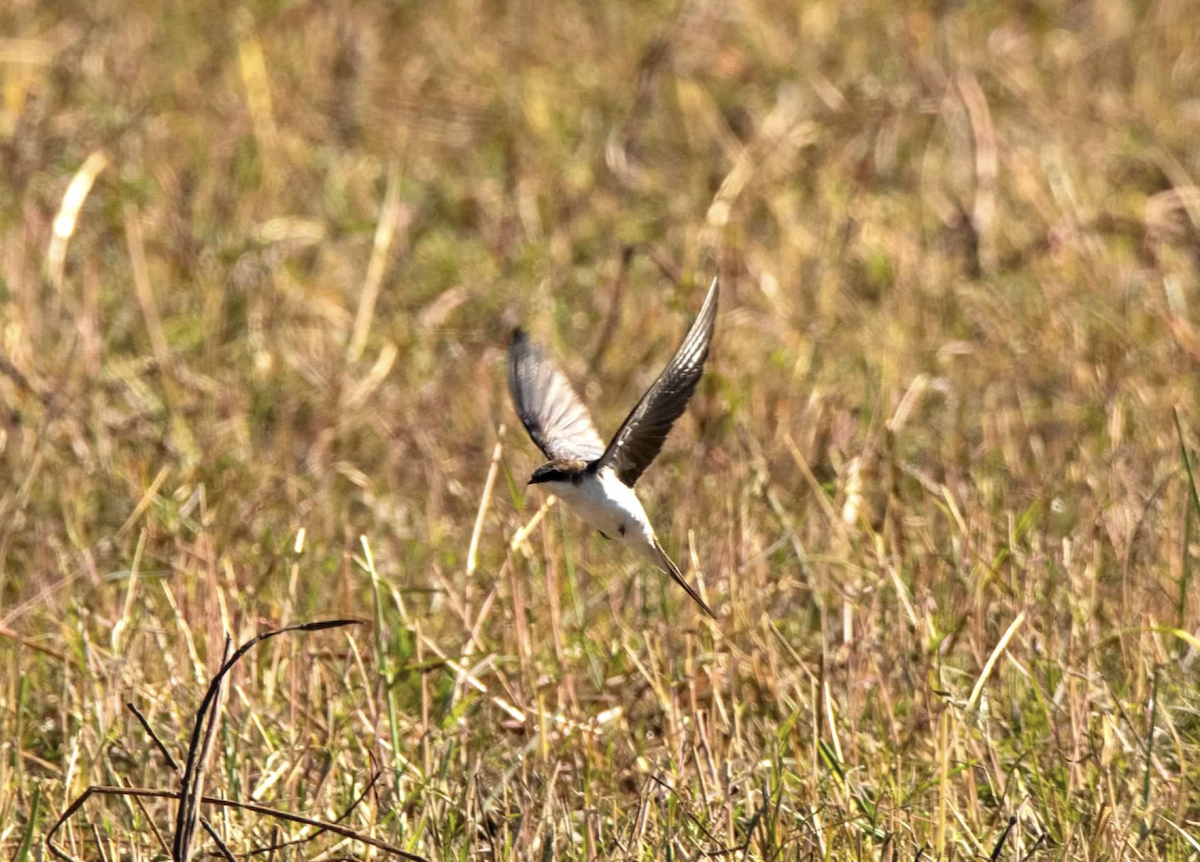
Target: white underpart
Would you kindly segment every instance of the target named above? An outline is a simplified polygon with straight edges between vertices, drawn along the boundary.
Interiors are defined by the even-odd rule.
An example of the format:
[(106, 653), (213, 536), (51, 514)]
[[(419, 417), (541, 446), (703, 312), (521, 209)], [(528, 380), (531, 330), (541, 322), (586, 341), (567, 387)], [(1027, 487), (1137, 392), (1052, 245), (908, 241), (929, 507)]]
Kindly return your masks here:
[(633, 489), (622, 483), (611, 468), (606, 468), (593, 475), (585, 475), (578, 484), (570, 482), (548, 482), (543, 485), (560, 499), (581, 519), (613, 540), (622, 542), (654, 562), (658, 562), (654, 531), (644, 510)]

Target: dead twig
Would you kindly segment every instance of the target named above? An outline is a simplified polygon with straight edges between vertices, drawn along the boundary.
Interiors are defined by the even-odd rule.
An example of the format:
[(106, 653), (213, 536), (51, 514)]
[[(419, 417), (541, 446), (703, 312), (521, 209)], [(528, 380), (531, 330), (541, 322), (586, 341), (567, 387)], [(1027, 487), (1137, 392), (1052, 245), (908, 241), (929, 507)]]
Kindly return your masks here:
[[(168, 798), (179, 799), (171, 857), (177, 862), (187, 862), (196, 825), (202, 823), (228, 862), (235, 862), (235, 857), (210, 824), (199, 816), (200, 803), (240, 808), (284, 820), (315, 827), (321, 832), (326, 831), (366, 843), (407, 859), (425, 862), (422, 858), (381, 841), (334, 824), (282, 812), (261, 805), (203, 796), (201, 791), (208, 755), (211, 750), (225, 679), (229, 671), (250, 649), (267, 639), (290, 632), (313, 631), (358, 624), (359, 620), (344, 619), (297, 624), (261, 633), (231, 653), (232, 641), (226, 636), (221, 666), (213, 677), (198, 710), (189, 745), (179, 792), (139, 788), (129, 788), (92, 785), (67, 808), (46, 835), (45, 845), (57, 859), (79, 862), (52, 840), (57, 831), (86, 801), (93, 793), (140, 798)], [(173, 770), (178, 771), (178, 764), (141, 713), (131, 704), (127, 704)]]
[[(215, 797), (203, 796), (198, 801), (204, 804), (239, 809), (293, 823), (322, 829), (348, 839), (359, 841), (412, 862), (428, 862), (426, 858), (408, 852), (389, 843), (339, 825), (277, 810), (260, 804), (243, 802)], [(66, 862), (81, 862), (56, 843), (54, 837), (65, 822), (80, 809), (93, 794), (159, 799), (180, 799), (180, 794), (174, 791), (143, 788), (128, 788), (93, 784), (71, 803), (47, 833), (45, 840), (46, 846), (55, 857)]]

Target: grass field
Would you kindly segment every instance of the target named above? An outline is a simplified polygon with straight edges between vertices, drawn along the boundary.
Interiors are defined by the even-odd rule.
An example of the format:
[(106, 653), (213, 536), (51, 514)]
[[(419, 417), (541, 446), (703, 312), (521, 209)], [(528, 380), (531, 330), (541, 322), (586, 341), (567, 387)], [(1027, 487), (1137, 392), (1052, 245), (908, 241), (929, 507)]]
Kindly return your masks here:
[[(1195, 859), (1200, 852), (1200, 509), (1191, 475), (1200, 445), (1200, 6), (1190, 0), (892, 3), (884, 0), (438, 3), (7, 0), (0, 16), (0, 859), (51, 859), (45, 833), (90, 784), (176, 792), (182, 781), (126, 704), (132, 704), (179, 762), (225, 642), (299, 622), (353, 617), (357, 626), (284, 634), (256, 646), (230, 671), (204, 775), (203, 793), (339, 825), (342, 834), (247, 808), (199, 808), (229, 851), (244, 859), (390, 858), (362, 835), (427, 860), (1079, 860)], [(671, 583), (524, 485), (540, 458), (512, 412), (503, 376), (508, 331), (520, 320), (581, 383), (603, 436), (611, 432), (680, 341), (714, 273), (724, 282), (714, 350), (695, 399), (639, 488), (664, 543), (722, 617), (711, 625)], [(178, 858), (174, 798), (91, 796), (56, 835), (62, 851), (85, 861)], [(197, 830), (194, 857), (221, 852)]]

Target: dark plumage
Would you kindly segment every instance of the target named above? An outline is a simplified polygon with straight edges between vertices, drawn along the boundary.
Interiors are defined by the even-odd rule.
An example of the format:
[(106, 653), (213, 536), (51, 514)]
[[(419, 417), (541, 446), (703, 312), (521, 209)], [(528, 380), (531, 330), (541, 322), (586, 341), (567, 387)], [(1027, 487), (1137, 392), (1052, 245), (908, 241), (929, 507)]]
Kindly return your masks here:
[(514, 330), (509, 351), (509, 387), (517, 413), (531, 437), (548, 459), (586, 461), (592, 473), (609, 465), (626, 485), (633, 486), (659, 453), (675, 421), (681, 416), (701, 377), (709, 349), (715, 321), (719, 291), (715, 278), (701, 309), (681, 346), (605, 447), (597, 433), (587, 409), (566, 378), (519, 326)]
[(595, 469), (605, 466), (612, 466), (621, 480), (632, 488), (658, 454), (675, 421), (681, 416), (701, 377), (709, 349), (717, 310), (718, 288), (715, 280), (699, 313), (680, 348), (625, 420), (606, 448)]
[(509, 353), (509, 387), (517, 413), (532, 439), (549, 459), (593, 461), (604, 453), (604, 446), (595, 429), (586, 406), (582, 403), (563, 374), (546, 358), (543, 349), (529, 340), (524, 330), (518, 327), (513, 333)]
[(514, 331), (509, 351), (509, 387), (517, 413), (534, 442), (550, 460), (533, 473), (529, 484), (544, 484), (608, 539), (614, 537), (643, 554), (670, 575), (711, 617), (715, 615), (662, 548), (633, 488), (640, 477), (658, 455), (673, 425), (684, 410), (702, 374), (714, 328), (719, 292), (718, 281), (714, 279), (702, 306), (681, 346), (605, 447), (597, 433), (587, 409), (565, 377), (519, 327)]

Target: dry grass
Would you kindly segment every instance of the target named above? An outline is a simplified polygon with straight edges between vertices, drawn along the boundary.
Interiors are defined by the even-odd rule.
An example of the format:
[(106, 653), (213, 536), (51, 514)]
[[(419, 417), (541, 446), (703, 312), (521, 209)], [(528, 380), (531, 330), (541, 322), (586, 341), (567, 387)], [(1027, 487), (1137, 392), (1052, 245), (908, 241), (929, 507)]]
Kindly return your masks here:
[[(771, 3), (188, 3), (14, 0), (0, 10), (0, 780), (0, 856), (34, 858), (46, 830), (89, 784), (177, 790), (179, 781), (124, 703), (132, 701), (178, 759), (226, 640), (299, 621), (358, 616), (373, 624), (269, 641), (232, 670), (203, 792), (341, 825), (430, 860), (988, 858), (1007, 829), (1001, 859), (1189, 859), (1200, 850), (1200, 720), (1196, 512), (1182, 450), (1194, 461), (1200, 418), (1200, 5), (1182, 0), (1017, 4)], [(611, 430), (682, 334), (713, 271), (726, 283), (710, 373), (643, 486), (660, 533), (724, 617), (711, 627), (669, 583), (552, 509), (515, 544), (544, 501), (523, 486), (538, 457), (512, 417), (502, 375), (505, 332), (519, 317), (582, 379), (602, 430)], [(76, 858), (113, 862), (170, 853), (172, 798), (92, 797), (58, 835)], [(268, 858), (362, 858), (363, 843), (304, 825), (237, 808), (200, 807), (235, 855), (275, 845)]]

